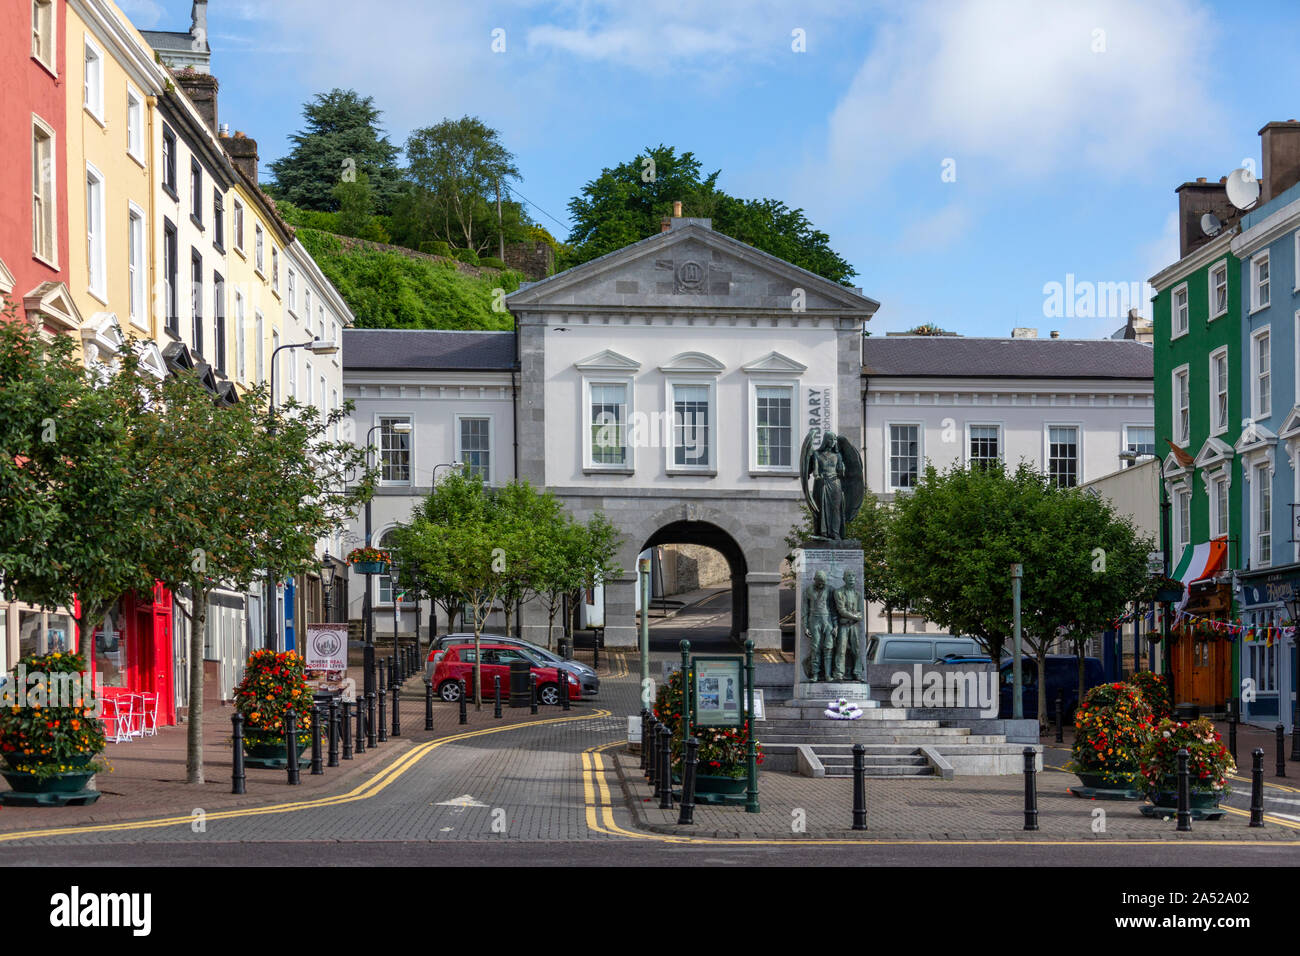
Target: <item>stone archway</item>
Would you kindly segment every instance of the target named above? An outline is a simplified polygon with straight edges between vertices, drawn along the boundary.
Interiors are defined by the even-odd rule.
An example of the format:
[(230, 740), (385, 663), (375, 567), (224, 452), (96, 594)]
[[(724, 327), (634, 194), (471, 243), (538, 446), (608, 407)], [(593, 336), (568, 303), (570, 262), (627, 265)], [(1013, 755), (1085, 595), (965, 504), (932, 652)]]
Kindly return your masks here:
[(726, 560), (731, 574), (731, 636), (738, 640), (749, 630), (748, 599), (748, 565), (743, 551), (734, 538), (719, 526), (707, 521), (678, 520), (666, 524), (652, 534), (644, 543), (638, 553), (657, 545), (676, 544), (693, 544), (708, 547), (720, 553)]

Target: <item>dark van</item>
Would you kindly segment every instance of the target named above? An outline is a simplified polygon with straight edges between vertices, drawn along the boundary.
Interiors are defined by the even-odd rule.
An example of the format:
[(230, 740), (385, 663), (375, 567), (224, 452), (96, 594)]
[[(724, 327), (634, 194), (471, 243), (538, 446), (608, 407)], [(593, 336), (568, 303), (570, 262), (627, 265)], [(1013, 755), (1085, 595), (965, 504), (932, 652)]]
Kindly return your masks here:
[[(1047, 691), (1046, 696), (1049, 715), (1054, 719), (1057, 694), (1063, 695), (1065, 719), (1070, 720), (1078, 703), (1078, 657), (1074, 655), (1047, 655)], [(1026, 656), (1022, 661), (1022, 688), (1023, 714), (1025, 718), (1036, 718), (1038, 714), (1038, 661)], [(1011, 718), (1013, 709), (1012, 702), (1014, 677), (1011, 658), (1003, 658), (1000, 670), (1000, 717)], [(1105, 682), (1102, 662), (1096, 657), (1085, 657), (1084, 662), (1084, 691)]]

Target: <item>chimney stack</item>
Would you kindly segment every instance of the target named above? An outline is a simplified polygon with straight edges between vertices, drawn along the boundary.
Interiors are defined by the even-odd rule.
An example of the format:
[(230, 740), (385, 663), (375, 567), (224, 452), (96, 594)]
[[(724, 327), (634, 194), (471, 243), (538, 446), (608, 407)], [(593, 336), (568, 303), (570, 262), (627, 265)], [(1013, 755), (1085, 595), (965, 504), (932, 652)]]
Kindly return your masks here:
[(664, 217), (661, 221), (661, 232), (666, 232), (670, 231), (671, 227), (671, 222), (668, 217)]
[(1225, 225), (1239, 217), (1240, 213), (1227, 199), (1226, 180), (1210, 184), (1203, 176), (1195, 182), (1185, 183), (1176, 189), (1179, 201), (1179, 234), (1180, 258), (1213, 239), (1201, 227), (1201, 218), (1206, 213), (1212, 213)]
[(199, 72), (191, 67), (186, 69), (170, 71), (176, 82), (193, 104), (202, 119), (213, 133), (218, 133), (217, 101), (219, 85), (216, 77), (209, 73)]
[(1028, 327), (1015, 327), (1012, 331), (1011, 335), (1013, 339), (1036, 339), (1038, 335), (1037, 329)]
[(1293, 119), (1285, 122), (1270, 122), (1260, 129), (1262, 164), (1260, 204), (1265, 203), (1300, 182), (1300, 123)]
[(1050, 339), (1060, 339), (1060, 332), (1056, 330), (1052, 330), (1050, 333)]
[(673, 218), (682, 218), (682, 201), (678, 200), (673, 202)]
[(237, 131), (233, 137), (225, 136), (220, 137), (221, 144), (231, 159), (234, 165), (251, 180), (254, 185), (258, 185), (258, 153), (256, 140), (247, 137), (241, 132)]

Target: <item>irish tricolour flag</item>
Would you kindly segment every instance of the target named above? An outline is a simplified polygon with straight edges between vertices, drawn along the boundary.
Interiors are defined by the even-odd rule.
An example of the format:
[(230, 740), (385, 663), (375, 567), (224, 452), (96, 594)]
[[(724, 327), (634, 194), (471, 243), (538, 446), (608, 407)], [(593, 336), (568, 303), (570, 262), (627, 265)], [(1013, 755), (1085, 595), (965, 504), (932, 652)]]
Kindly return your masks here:
[(1182, 611), (1190, 599), (1190, 585), (1195, 582), (1209, 578), (1221, 571), (1226, 566), (1227, 546), (1227, 537), (1225, 536), (1207, 542), (1199, 543), (1189, 549), (1185, 549), (1183, 557), (1172, 576), (1182, 582), (1184, 590), (1182, 599), (1177, 607), (1177, 611)]

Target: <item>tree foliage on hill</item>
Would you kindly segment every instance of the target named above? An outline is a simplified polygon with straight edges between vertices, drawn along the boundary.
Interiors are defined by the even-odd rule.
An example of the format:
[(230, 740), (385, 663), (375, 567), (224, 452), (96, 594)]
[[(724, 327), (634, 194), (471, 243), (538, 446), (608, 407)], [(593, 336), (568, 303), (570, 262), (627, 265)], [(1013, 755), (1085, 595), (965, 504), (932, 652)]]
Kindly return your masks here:
[(660, 232), (662, 218), (671, 215), (674, 201), (681, 200), (684, 216), (712, 218), (714, 229), (833, 281), (845, 284), (857, 271), (829, 246), (829, 235), (814, 228), (802, 210), (790, 208), (777, 199), (744, 200), (731, 196), (716, 187), (720, 169), (705, 176), (701, 162), (690, 150), (677, 155), (675, 148), (660, 144), (611, 169), (607, 167), (567, 204), (574, 224), (568, 240), (571, 247), (563, 263), (564, 268), (575, 266)]
[(376, 211), (381, 214), (389, 213), (402, 189), (401, 172), (397, 164), (398, 150), (388, 139), (379, 123), (382, 111), (375, 107), (372, 97), (362, 97), (355, 91), (336, 88), (327, 93), (320, 93), (303, 106), (304, 128), (291, 137), (294, 146), (291, 152), (268, 165), (276, 180), (266, 188), (276, 199), (285, 199), (305, 209), (334, 212), (340, 207), (332, 189), (336, 183), (350, 178), (344, 174), (363, 173), (368, 177)]
[[(496, 236), (495, 191), (520, 178), (513, 154), (502, 145), (499, 133), (475, 117), (465, 116), (412, 131), (406, 142), (408, 188), (401, 207), (403, 224), (420, 230), (422, 241), (437, 240), (480, 253), (488, 249)], [(514, 226), (520, 226), (522, 211), (515, 203), (510, 215)], [(507, 209), (503, 201), (503, 226)]]
[(514, 320), (502, 304), (502, 296), (517, 289), (523, 277), (512, 270), (489, 272), (477, 277), (460, 272), (453, 262), (431, 260), (391, 251), (357, 248), (345, 250), (338, 236), (312, 229), (298, 228), (297, 237), (350, 306), (361, 328), (427, 328), (481, 330), (510, 330)]

